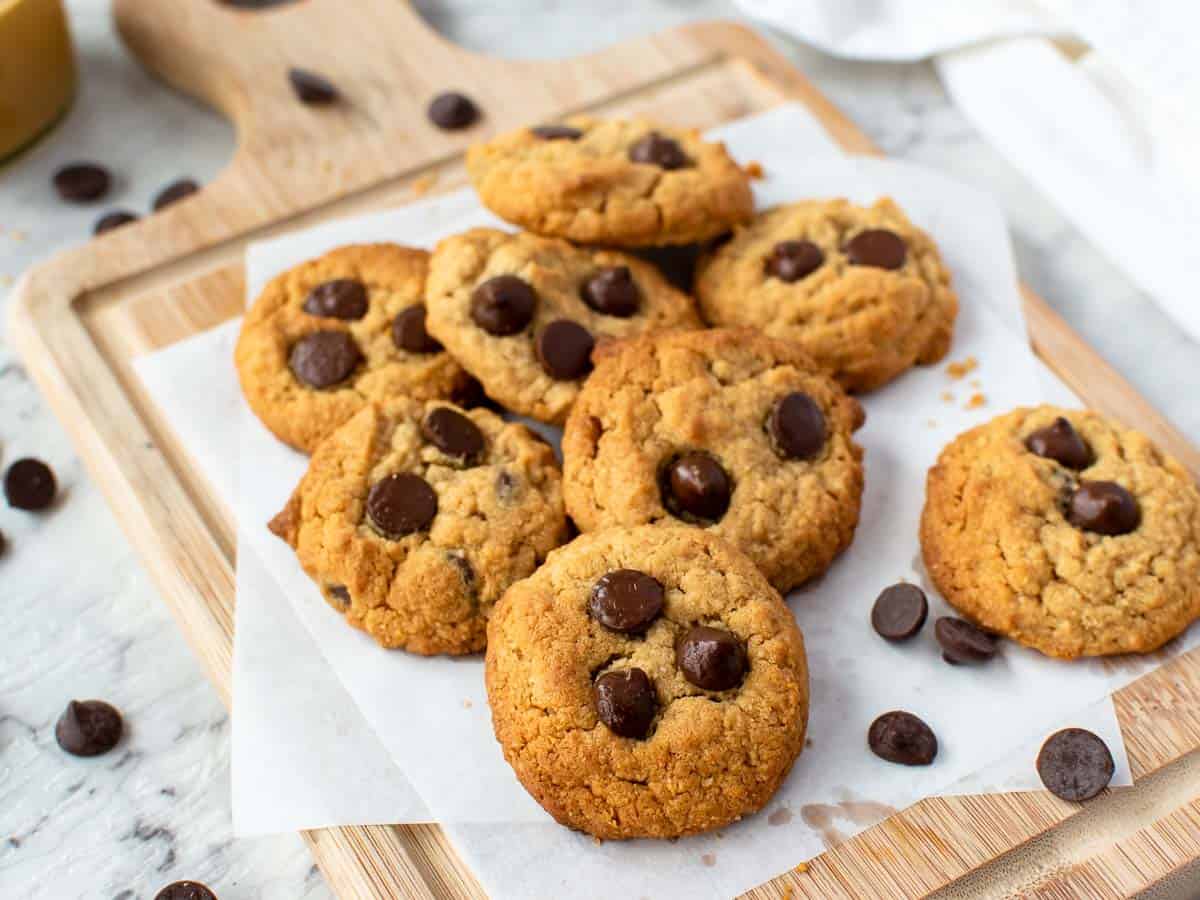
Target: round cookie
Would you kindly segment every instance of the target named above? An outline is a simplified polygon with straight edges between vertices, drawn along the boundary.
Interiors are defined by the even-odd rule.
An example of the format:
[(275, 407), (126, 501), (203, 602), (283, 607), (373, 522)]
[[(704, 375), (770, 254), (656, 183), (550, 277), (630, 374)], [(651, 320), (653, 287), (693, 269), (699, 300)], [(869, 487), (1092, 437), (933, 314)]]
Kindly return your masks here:
[(863, 422), (863, 410), (796, 345), (749, 330), (723, 329), (653, 336), (618, 346), (600, 360), (570, 415), (563, 438), (564, 492), (568, 513), (582, 530), (672, 521), (696, 524), (728, 541), (752, 559), (775, 587), (783, 592), (823, 572), (851, 540), (858, 520), (863, 484), (862, 451), (851, 435)]
[(891, 198), (883, 198), (870, 207), (857, 206), (841, 199), (805, 201), (769, 209), (700, 261), (694, 287), (704, 316), (711, 324), (753, 326), (771, 335), (797, 341), (851, 392), (875, 389), (914, 365), (938, 362), (949, 349), (958, 305), (949, 274), (931, 238), (911, 223)]
[(271, 280), (245, 316), (234, 356), (243, 392), (255, 415), (282, 441), (306, 453), (370, 401), (381, 402), (400, 394), (421, 399), (465, 397), (471, 378), (424, 330), (424, 295), (429, 253), (392, 244), (343, 246), (291, 269)]
[(788, 608), (747, 558), (717, 538), (695, 528), (647, 526), (586, 534), (553, 553), (533, 576), (514, 585), (498, 605), (489, 626), (486, 681), (494, 728), (506, 758), (525, 788), (560, 823), (604, 839), (669, 838), (719, 828), (762, 808), (780, 786), (803, 747), (808, 708), (808, 681), (803, 641)]
[(271, 530), (295, 548), (301, 565), (348, 623), (367, 632), (382, 645), (426, 655), (471, 653), (483, 649), (490, 610), (511, 583), (530, 574), (566, 535), (559, 470), (551, 447), (521, 424), (507, 423), (486, 409), (466, 411), (438, 401), (425, 402), (399, 397), (383, 405), (367, 406), (316, 447), (307, 472), (283, 511), (270, 523)]
[(928, 477), (920, 534), (925, 564), (936, 586), (951, 604), (979, 624), (1051, 656), (1063, 658), (1152, 651), (1184, 630), (1200, 613), (1200, 492), (1180, 463), (1160, 452), (1146, 437), (1094, 413), (1044, 406), (1018, 409), (960, 435), (944, 449)]
[(748, 177), (720, 144), (703, 140), (696, 130), (663, 127), (647, 120), (605, 120), (577, 115), (563, 125), (522, 128), (470, 148), (467, 157), (468, 172), (483, 204), (502, 218), (532, 232), (579, 242), (631, 247), (687, 244), (710, 239), (751, 218), (753, 198)]
[(626, 338), (650, 331), (700, 326), (690, 297), (672, 288), (651, 264), (615, 251), (575, 247), (563, 240), (478, 228), (442, 241), (433, 254), (428, 282), (428, 328), (481, 383), (489, 396), (510, 410), (545, 422), (562, 423), (591, 367), (592, 348), (615, 338)]

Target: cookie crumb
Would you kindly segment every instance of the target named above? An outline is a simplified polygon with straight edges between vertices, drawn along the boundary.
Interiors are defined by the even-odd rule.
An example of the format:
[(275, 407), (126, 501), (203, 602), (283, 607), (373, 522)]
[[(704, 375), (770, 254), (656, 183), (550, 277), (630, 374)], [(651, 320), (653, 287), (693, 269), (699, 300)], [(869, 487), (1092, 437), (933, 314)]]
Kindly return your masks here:
[(978, 362), (975, 357), (970, 356), (959, 362), (951, 362), (946, 367), (946, 371), (949, 376), (954, 379), (961, 379), (978, 367)]
[(955, 399), (953, 393), (947, 391), (941, 392), (941, 400), (945, 403), (953, 403)]
[(931, 429), (936, 428), (938, 424), (935, 419), (930, 418), (926, 420), (926, 426)]
[(980, 389), (982, 386), (980, 379), (974, 378), (968, 382), (969, 386), (975, 389)]
[(967, 409), (975, 409), (983, 407), (986, 403), (986, 399), (985, 395), (979, 392), (975, 392), (968, 400), (964, 408)]
[(701, 861), (707, 867), (714, 867), (716, 864), (716, 855), (711, 853), (702, 854)]
[(470, 709), (474, 706), (470, 699), (465, 699), (461, 702), (464, 709)]
[(806, 862), (801, 862), (794, 867), (793, 871), (802, 874), (806, 873), (809, 869), (809, 864)]
[(419, 177), (412, 182), (411, 189), (414, 195), (420, 197), (428, 193), (436, 184), (439, 177), (437, 172), (431, 171)]
[(757, 161), (751, 161), (745, 165), (743, 169), (746, 175), (753, 179), (761, 179), (765, 177), (765, 172), (762, 165)]

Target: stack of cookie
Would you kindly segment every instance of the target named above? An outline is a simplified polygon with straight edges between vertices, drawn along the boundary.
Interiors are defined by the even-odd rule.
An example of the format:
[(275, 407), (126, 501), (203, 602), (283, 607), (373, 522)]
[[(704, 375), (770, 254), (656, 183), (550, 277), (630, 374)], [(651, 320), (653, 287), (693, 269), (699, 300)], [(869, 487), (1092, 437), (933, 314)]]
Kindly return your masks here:
[[(755, 214), (749, 178), (718, 143), (652, 122), (581, 118), (523, 129), (470, 149), (467, 167), (483, 204), (522, 231), (475, 229), (443, 240), (432, 253), (392, 245), (346, 246), (276, 277), (247, 314), (236, 355), (243, 391), (262, 422), (286, 443), (312, 455), (308, 472), (270, 528), (290, 544), (333, 608), (385, 647), (423, 654), (487, 653), (486, 676), (496, 736), (522, 784), (561, 823), (607, 838), (670, 837), (717, 828), (763, 807), (804, 747), (809, 690), (802, 638), (780, 594), (822, 573), (854, 538), (863, 488), (862, 451), (853, 438), (864, 414), (853, 394), (878, 388), (914, 365), (938, 361), (950, 346), (958, 303), (935, 244), (887, 198), (870, 207), (810, 198)], [(1012, 597), (979, 586), (1006, 573), (968, 549), (1012, 517), (963, 502), (976, 460), (969, 450), (951, 454), (934, 472), (923, 535), (937, 584), (970, 616), (1022, 639), (1053, 631), (1022, 598), (1016, 612), (996, 610)], [(1137, 489), (1159, 491), (1140, 505), (1143, 526), (1163, 507), (1187, 533), (1165, 566), (1151, 560), (1165, 526), (1147, 529), (1146, 564), (1162, 579), (1193, 578), (1174, 619), (1160, 615), (1144, 640), (1075, 640), (1079, 652), (1144, 648), (1197, 610), (1196, 501), (1161, 486), (1179, 473), (1158, 456), (1158, 473)], [(647, 260), (658, 247), (699, 259), (681, 291)], [(1103, 600), (1117, 617), (1087, 627), (1109, 628), (1125, 613), (1126, 583), (1114, 568)], [(561, 469), (553, 448), (515, 416), (563, 428)], [(1064, 478), (1048, 464), (1014, 461), (1050, 491)], [(1098, 459), (1112, 457), (1100, 423), (1091, 437)], [(1141, 588), (1141, 615), (1162, 597), (1146, 582)], [(1079, 559), (1108, 553), (1079, 538)], [(1071, 602), (1093, 602), (1081, 577)], [(1110, 503), (1098, 488), (1080, 508)], [(1042, 517), (1060, 514), (1048, 498)]]

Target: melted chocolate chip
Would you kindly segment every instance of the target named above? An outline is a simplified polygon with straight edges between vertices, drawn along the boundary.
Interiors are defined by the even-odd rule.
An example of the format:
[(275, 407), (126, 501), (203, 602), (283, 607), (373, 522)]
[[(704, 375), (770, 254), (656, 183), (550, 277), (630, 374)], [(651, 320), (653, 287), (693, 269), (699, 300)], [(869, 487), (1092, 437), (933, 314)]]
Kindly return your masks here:
[(544, 140), (578, 140), (584, 132), (576, 128), (564, 125), (549, 124), (531, 127), (530, 131), (536, 136)]
[(666, 170), (675, 170), (689, 165), (690, 161), (682, 149), (678, 142), (657, 132), (650, 132), (631, 145), (628, 152), (629, 159), (636, 163), (651, 164)]
[(328, 105), (337, 102), (340, 98), (340, 94), (336, 86), (325, 77), (312, 71), (299, 68), (291, 68), (288, 72), (288, 80), (297, 98), (306, 105)]
[(48, 465), (40, 460), (32, 458), (23, 458), (15, 461), (6, 471), (4, 479), (4, 494), (10, 506), (27, 511), (42, 511), (51, 505), (57, 493), (57, 483), (53, 472)]
[(869, 229), (859, 233), (846, 243), (843, 249), (851, 264), (893, 270), (901, 268), (906, 260), (906, 246), (902, 239), (892, 231), (884, 229)]
[(111, 176), (106, 168), (98, 164), (80, 162), (61, 167), (53, 176), (53, 185), (62, 200), (74, 203), (88, 203), (102, 198), (109, 190), (111, 183)]
[(537, 337), (535, 349), (543, 370), (555, 380), (574, 380), (584, 377), (592, 369), (591, 356), (595, 340), (585, 327), (569, 320), (561, 319), (549, 323)]
[(645, 632), (662, 611), (664, 600), (663, 586), (654, 578), (640, 571), (629, 569), (618, 569), (605, 574), (594, 585), (589, 599), (588, 610), (591, 616), (602, 625), (614, 631), (632, 634), (640, 634)]
[(1097, 796), (1110, 782), (1115, 770), (1114, 760), (1104, 741), (1092, 732), (1078, 728), (1068, 728), (1051, 735), (1043, 745), (1038, 755), (1036, 764), (1039, 776), (1046, 788), (1059, 797), (1070, 802), (1082, 802)]
[[(188, 880), (184, 880), (171, 883), (162, 888), (153, 900), (217, 900), (215, 893), (204, 884)], [(259, 5), (265, 6), (270, 5), (259, 0)], [(248, 6), (249, 4), (243, 1), (239, 6)]]
[(445, 130), (459, 130), (472, 124), (480, 117), (479, 109), (471, 99), (462, 93), (454, 92), (445, 92), (435, 96), (428, 106), (427, 114), (430, 120), (438, 127)]
[(732, 485), (728, 475), (718, 462), (708, 454), (700, 452), (690, 452), (677, 457), (666, 466), (662, 475), (662, 490), (664, 506), (676, 516), (691, 516), (703, 520), (718, 521), (728, 509), (732, 492)]
[(318, 331), (303, 338), (294, 345), (289, 357), (289, 366), (294, 375), (304, 384), (319, 389), (329, 388), (347, 379), (363, 360), (362, 354), (351, 335), (338, 331)]
[(746, 673), (748, 662), (744, 645), (736, 636), (725, 630), (698, 625), (693, 627), (676, 646), (676, 662), (687, 680), (698, 687), (713, 691), (724, 691), (740, 685)]
[(373, 526), (385, 537), (397, 540), (409, 534), (426, 529), (434, 519), (438, 508), (438, 497), (432, 487), (418, 475), (406, 473), (395, 473), (387, 476), (372, 486), (367, 496), (366, 513)]
[(803, 240), (790, 240), (777, 243), (765, 261), (764, 266), (766, 273), (788, 283), (795, 282), (804, 278), (819, 268), (824, 263), (824, 255), (821, 249), (811, 241)]
[(426, 327), (426, 310), (423, 304), (415, 304), (399, 312), (393, 321), (392, 334), (394, 344), (399, 349), (414, 353), (426, 354), (440, 352), (444, 349), (442, 344), (428, 334)]
[(342, 585), (332, 585), (327, 588), (328, 595), (336, 601), (341, 609), (345, 610), (351, 603), (351, 598), (348, 589)]
[(304, 312), (315, 316), (345, 320), (357, 320), (365, 316), (368, 306), (367, 292), (365, 286), (359, 281), (351, 279), (334, 279), (317, 285), (309, 292), (302, 306)]
[(152, 205), (154, 211), (158, 211), (199, 191), (199, 184), (191, 179), (185, 178), (176, 181), (164, 188), (155, 198)]
[(933, 732), (925, 722), (910, 713), (902, 711), (891, 711), (881, 715), (870, 725), (867, 738), (870, 750), (884, 760), (910, 766), (931, 764), (938, 753), (938, 742)]
[(774, 406), (768, 419), (767, 428), (777, 454), (785, 459), (808, 460), (819, 454), (824, 446), (826, 434), (825, 418), (819, 406), (809, 395), (801, 392), (793, 392), (780, 399)]
[(871, 620), (872, 626), (880, 636), (892, 641), (907, 640), (921, 630), (927, 618), (928, 606), (925, 594), (917, 586), (907, 583), (898, 583), (884, 589), (877, 598), (872, 611)]
[(90, 757), (108, 752), (119, 742), (123, 729), (122, 717), (114, 707), (103, 701), (98, 700), (76, 701), (72, 700), (56, 723), (55, 732), (56, 741), (63, 750), (75, 756)]
[(995, 637), (972, 623), (959, 618), (949, 617), (940, 617), (935, 624), (935, 636), (948, 662), (960, 664), (988, 661), (997, 653), (997, 641)]
[(638, 310), (641, 303), (641, 293), (628, 266), (614, 266), (600, 269), (584, 283), (581, 292), (581, 297), (590, 308), (602, 314), (622, 318), (632, 317)]
[(455, 458), (467, 465), (474, 465), (482, 455), (485, 447), (485, 440), (481, 431), (471, 419), (448, 407), (437, 407), (424, 418), (421, 424), (421, 431), (425, 439), (447, 455)]
[(125, 210), (115, 210), (101, 216), (93, 226), (93, 234), (98, 235), (138, 220), (138, 216)]
[(1025, 442), (1027, 449), (1039, 456), (1051, 459), (1070, 469), (1081, 470), (1091, 465), (1094, 460), (1094, 455), (1091, 449), (1066, 418), (1060, 416), (1050, 425), (1035, 431), (1029, 435)]
[(537, 305), (537, 294), (529, 284), (515, 275), (501, 275), (486, 280), (476, 287), (471, 297), (471, 316), (474, 322), (490, 334), (497, 336), (509, 336), (522, 331), (532, 319)]
[(652, 682), (644, 671), (638, 668), (630, 668), (607, 672), (597, 678), (593, 686), (594, 698), (599, 719), (615, 734), (626, 738), (643, 739), (649, 734), (658, 706), (657, 697)]
[(1108, 536), (1122, 535), (1134, 530), (1140, 525), (1141, 515), (1137, 502), (1128, 490), (1113, 481), (1082, 481), (1070, 496), (1066, 517), (1072, 524), (1081, 529)]

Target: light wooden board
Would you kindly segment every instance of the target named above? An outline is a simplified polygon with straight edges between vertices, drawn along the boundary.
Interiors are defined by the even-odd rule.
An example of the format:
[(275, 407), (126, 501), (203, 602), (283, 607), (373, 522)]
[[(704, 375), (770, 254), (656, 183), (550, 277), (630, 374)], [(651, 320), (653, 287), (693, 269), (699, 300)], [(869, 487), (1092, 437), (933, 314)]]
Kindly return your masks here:
[[(247, 241), (333, 217), (407, 202), (436, 180), (436, 190), (463, 183), (460, 156), (466, 144), (518, 124), (551, 120), (571, 112), (645, 113), (673, 123), (706, 128), (792, 99), (805, 103), (847, 152), (876, 153), (865, 136), (752, 31), (732, 24), (696, 24), (577, 59), (535, 63), (494, 60), (462, 51), (439, 39), (401, 0), (360, 0), (351, 7), (328, 0), (310, 0), (264, 12), (241, 12), (212, 2), (173, 4), (167, 16), (159, 0), (115, 0), (115, 15), (123, 39), (154, 73), (223, 111), (238, 127), (239, 146), (228, 168), (199, 194), (154, 216), (68, 251), (26, 274), (14, 294), (9, 334), (59, 416), (224, 701), (229, 703), (234, 597), (234, 523), (139, 385), (130, 366), (134, 358), (224, 321), (242, 310), (242, 253)], [(1092, 802), (1083, 812), (1042, 792), (926, 800), (750, 893), (753, 897), (915, 897), (945, 889), (946, 894), (1123, 897), (1163, 880), (1200, 856), (1200, 654), (1192, 652), (1119, 692), (1117, 707), (1137, 785)], [(483, 891), (436, 826), (373, 826), (314, 830), (303, 835), (339, 898), (480, 897)], [(1091, 405), (1141, 429), (1199, 474), (1200, 455), (1038, 297), (1025, 292), (1032, 344), (1057, 373)], [(422, 113), (429, 96), (449, 86), (469, 91), (487, 113), (483, 123), (465, 132), (447, 135), (429, 126)], [(290, 65), (310, 67), (335, 79), (349, 100), (342, 108), (312, 110), (294, 102), (284, 76)]]

